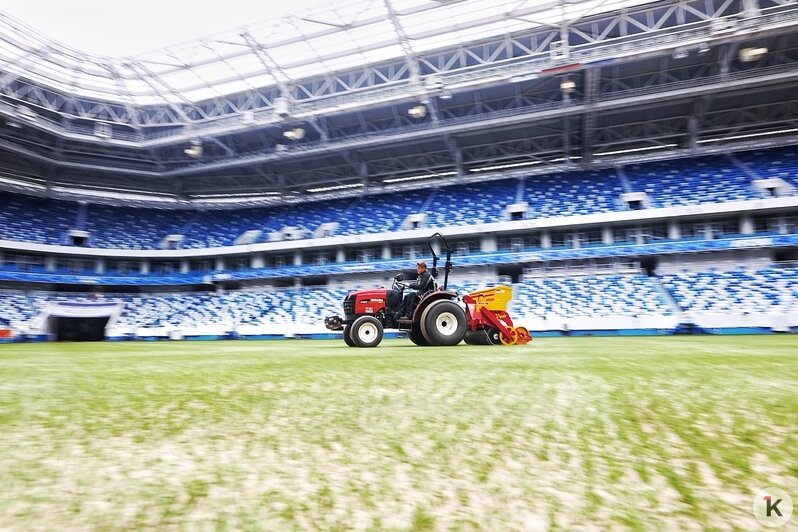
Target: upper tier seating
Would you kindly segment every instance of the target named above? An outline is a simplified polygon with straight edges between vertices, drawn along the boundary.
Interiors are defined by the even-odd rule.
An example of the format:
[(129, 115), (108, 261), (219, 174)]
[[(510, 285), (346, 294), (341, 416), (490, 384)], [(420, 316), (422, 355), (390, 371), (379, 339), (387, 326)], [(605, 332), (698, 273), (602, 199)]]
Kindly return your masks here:
[(261, 230), (260, 242), (269, 241), (270, 233), (297, 226), (309, 236), (325, 222), (339, 222), (337, 235), (356, 235), (400, 230), (409, 214), (427, 214), (426, 228), (433, 229), (506, 220), (506, 206), (522, 200), (528, 204), (527, 219), (582, 215), (623, 210), (627, 208), (620, 200), (622, 192), (647, 192), (654, 208), (762, 198), (762, 193), (753, 186), (749, 174), (781, 178), (798, 185), (798, 147), (773, 150), (739, 154), (740, 160), (750, 169), (750, 173), (726, 156), (719, 156), (631, 165), (624, 169), (625, 178), (614, 170), (588, 171), (529, 176), (520, 185), (517, 178), (434, 188), (434, 181), (420, 182), (416, 190), (271, 207), (195, 211), (89, 205), (83, 218), (78, 202), (41, 199), (7, 193), (0, 195), (0, 239), (64, 245), (66, 231), (83, 227), (90, 232), (89, 247), (127, 249), (158, 249), (167, 235), (182, 234), (181, 248), (201, 248), (233, 245), (238, 237), (248, 230)]
[(697, 159), (665, 161), (628, 166), (624, 169), (633, 192), (647, 192), (654, 207), (666, 207), (735, 201), (761, 197), (755, 190), (748, 175), (725, 156), (714, 156)]
[(411, 191), (364, 197), (354, 203), (344, 217), (334, 220), (341, 224), (336, 234), (345, 235), (363, 234), (394, 231), (402, 229), (402, 224), (408, 215), (420, 212), (425, 201), (430, 195), (430, 190), (424, 189), (420, 191)]
[(514, 202), (518, 184), (517, 180), (502, 180), (454, 187), (445, 187), (438, 190), (429, 203), (427, 211), (429, 217), (428, 224), (436, 227), (465, 225), (498, 222), (504, 218), (504, 207)]
[(798, 188), (798, 146), (789, 146), (784, 148), (767, 150), (762, 150), (738, 153), (737, 156), (740, 161), (749, 166), (760, 178), (781, 178)]
[(74, 202), (42, 199), (29, 196), (6, 193), (0, 193), (0, 239), (48, 244), (64, 244), (63, 237), (67, 230), (75, 228), (79, 204)]
[(580, 215), (621, 210), (620, 196), (624, 191), (614, 170), (602, 170), (602, 171), (529, 177), (526, 181), (525, 200), (529, 206), (528, 218), (542, 218)]
[(86, 228), (91, 234), (90, 246), (101, 248), (132, 249), (158, 249), (162, 241), (167, 234), (174, 233), (187, 222), (192, 213), (188, 211), (153, 209), (144, 209), (125, 207), (115, 207), (104, 205), (89, 205), (86, 223)]

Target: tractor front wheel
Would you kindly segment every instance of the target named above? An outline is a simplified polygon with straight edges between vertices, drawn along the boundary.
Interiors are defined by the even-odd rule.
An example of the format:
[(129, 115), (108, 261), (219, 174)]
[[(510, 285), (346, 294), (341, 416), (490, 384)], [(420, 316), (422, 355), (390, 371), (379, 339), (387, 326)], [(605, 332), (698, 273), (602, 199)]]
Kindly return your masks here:
[(346, 325), (343, 330), (343, 338), (347, 346), (351, 347), (355, 347), (355, 344), (351, 336), (351, 328), (353, 328), (349, 325)]
[(467, 329), (467, 323), (465, 314), (461, 307), (452, 301), (446, 300), (433, 301), (423, 312), (420, 321), (422, 336), (428, 340), (430, 345), (437, 346), (452, 346), (462, 342)]
[(351, 338), (355, 346), (364, 348), (377, 347), (383, 338), (383, 327), (379, 320), (371, 316), (361, 316), (354, 321), (351, 326)]

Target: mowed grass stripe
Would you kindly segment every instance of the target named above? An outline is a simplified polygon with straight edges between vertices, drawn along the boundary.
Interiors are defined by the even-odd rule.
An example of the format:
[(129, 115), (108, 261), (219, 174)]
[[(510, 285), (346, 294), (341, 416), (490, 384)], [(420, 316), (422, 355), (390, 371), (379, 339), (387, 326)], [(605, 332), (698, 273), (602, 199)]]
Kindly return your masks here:
[(296, 341), (262, 342), (183, 342), (2, 345), (0, 353), (0, 528), (178, 528), (533, 529), (755, 528), (750, 499), (758, 488), (775, 485), (797, 494), (798, 342), (791, 336), (760, 337), (564, 338), (538, 339), (524, 347), (419, 348), (399, 339), (370, 350), (346, 348), (342, 342)]

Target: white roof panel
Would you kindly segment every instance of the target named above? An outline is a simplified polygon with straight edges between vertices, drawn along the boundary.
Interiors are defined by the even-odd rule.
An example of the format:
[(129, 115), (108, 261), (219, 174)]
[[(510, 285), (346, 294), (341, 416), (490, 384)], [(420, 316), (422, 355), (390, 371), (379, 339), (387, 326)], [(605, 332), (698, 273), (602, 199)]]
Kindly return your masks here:
[(653, 0), (456, 0), (445, 2), (430, 0), (348, 0), (274, 20), (256, 23), (196, 40), (126, 58), (95, 56), (78, 51), (50, 39), (0, 11), (0, 62), (13, 72), (75, 95), (122, 101), (144, 102), (197, 101), (256, 87), (276, 86), (279, 81), (296, 81), (393, 59), (404, 59), (406, 52), (415, 55), (491, 37), (532, 29), (540, 25), (558, 26), (564, 19), (571, 20), (649, 2)]

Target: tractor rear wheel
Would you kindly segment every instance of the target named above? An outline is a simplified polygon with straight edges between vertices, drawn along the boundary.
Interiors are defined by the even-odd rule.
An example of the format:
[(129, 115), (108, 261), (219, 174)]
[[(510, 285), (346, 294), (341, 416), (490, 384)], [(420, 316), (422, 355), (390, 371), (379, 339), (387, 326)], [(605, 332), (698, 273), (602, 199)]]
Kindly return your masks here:
[(428, 340), (424, 337), (422, 333), (419, 325), (414, 324), (411, 329), (408, 333), (408, 336), (415, 345), (420, 346), (429, 346), (430, 344)]
[(346, 325), (343, 330), (343, 338), (347, 346), (351, 347), (355, 347), (355, 344), (351, 336), (351, 327), (350, 325)]
[(351, 338), (356, 347), (377, 347), (383, 338), (383, 327), (379, 320), (371, 316), (361, 316), (355, 320), (351, 326)]
[(452, 346), (462, 342), (467, 329), (467, 323), (465, 314), (461, 307), (452, 301), (446, 300), (433, 301), (423, 312), (420, 321), (422, 336), (427, 339), (430, 345), (437, 346)]

